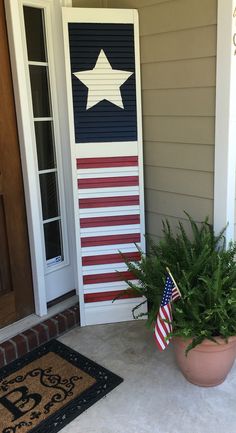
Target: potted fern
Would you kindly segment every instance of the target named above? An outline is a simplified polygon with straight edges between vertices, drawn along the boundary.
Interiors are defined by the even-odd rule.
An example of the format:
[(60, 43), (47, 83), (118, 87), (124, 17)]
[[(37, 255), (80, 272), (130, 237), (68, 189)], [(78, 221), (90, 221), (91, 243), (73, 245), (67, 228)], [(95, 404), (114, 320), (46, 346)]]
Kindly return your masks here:
[[(224, 230), (216, 237), (212, 226), (206, 219), (199, 225), (188, 215), (191, 232), (189, 236), (179, 221), (177, 233), (173, 233), (167, 220), (163, 222), (163, 238), (156, 244), (151, 242), (150, 249), (147, 255), (141, 254), (141, 262), (126, 262), (128, 269), (139, 279), (137, 284), (127, 281), (130, 290), (144, 296), (148, 305), (148, 326), (152, 327), (155, 322), (160, 303), (165, 282), (165, 271), (166, 267), (170, 268), (182, 295), (178, 302), (172, 303), (173, 331), (170, 335), (173, 339), (177, 362), (182, 372), (189, 381), (202, 386), (213, 386), (223, 382), (233, 364), (236, 354), (236, 265), (235, 260), (236, 246), (233, 242), (226, 248), (224, 237)], [(133, 309), (133, 317), (139, 317), (138, 310), (141, 304)]]

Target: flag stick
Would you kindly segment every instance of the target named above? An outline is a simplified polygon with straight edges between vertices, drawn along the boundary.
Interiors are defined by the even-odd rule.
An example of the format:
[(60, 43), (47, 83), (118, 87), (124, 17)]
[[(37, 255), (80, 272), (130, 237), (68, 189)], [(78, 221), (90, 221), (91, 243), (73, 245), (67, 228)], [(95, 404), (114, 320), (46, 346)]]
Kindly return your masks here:
[(174, 283), (177, 290), (181, 298), (181, 296), (182, 296), (177, 284), (175, 280), (168, 267), (166, 267), (166, 269), (171, 278)]

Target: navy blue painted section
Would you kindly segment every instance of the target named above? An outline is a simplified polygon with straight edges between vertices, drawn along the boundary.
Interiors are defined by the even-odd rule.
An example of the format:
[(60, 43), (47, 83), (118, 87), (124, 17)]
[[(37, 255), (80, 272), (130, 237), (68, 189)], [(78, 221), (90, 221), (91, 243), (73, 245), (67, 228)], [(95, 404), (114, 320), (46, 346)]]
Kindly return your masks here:
[(80, 23), (68, 23), (72, 79), (75, 138), (76, 143), (123, 141), (133, 141), (137, 140), (136, 86), (135, 81), (135, 73), (132, 74), (128, 79), (120, 88), (123, 101), (124, 109), (117, 106), (106, 100), (101, 101), (90, 109), (86, 110), (88, 88), (72, 73), (82, 71), (93, 69), (95, 65), (100, 52), (103, 49), (113, 69), (118, 69), (132, 72), (135, 72), (134, 38), (134, 28), (132, 24), (102, 24)]

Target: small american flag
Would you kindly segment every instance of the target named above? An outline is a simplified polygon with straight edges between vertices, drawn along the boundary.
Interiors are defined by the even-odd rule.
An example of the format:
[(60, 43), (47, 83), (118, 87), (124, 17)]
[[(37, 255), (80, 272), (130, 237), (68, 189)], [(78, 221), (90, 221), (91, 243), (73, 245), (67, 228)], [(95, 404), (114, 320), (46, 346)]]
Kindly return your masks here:
[(167, 338), (172, 331), (172, 319), (171, 302), (177, 299), (181, 296), (176, 284), (173, 280), (169, 274), (166, 279), (163, 295), (159, 311), (157, 317), (154, 333), (155, 340), (159, 349), (164, 350), (168, 345), (170, 340)]

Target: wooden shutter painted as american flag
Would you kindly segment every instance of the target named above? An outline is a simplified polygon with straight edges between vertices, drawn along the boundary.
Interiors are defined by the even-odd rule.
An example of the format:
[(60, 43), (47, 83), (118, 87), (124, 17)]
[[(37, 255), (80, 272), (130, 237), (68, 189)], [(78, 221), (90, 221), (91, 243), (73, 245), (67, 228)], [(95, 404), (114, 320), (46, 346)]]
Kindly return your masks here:
[(70, 137), (72, 163), (77, 251), (78, 282), (82, 325), (132, 320), (131, 309), (143, 299), (128, 294), (113, 303), (114, 297), (128, 287), (123, 279), (135, 279), (129, 272), (120, 255), (120, 250), (129, 260), (138, 260), (139, 256), (135, 243), (144, 250), (144, 212), (143, 177), (140, 77), (138, 34), (138, 18), (136, 10), (92, 9), (63, 8), (63, 14)]

